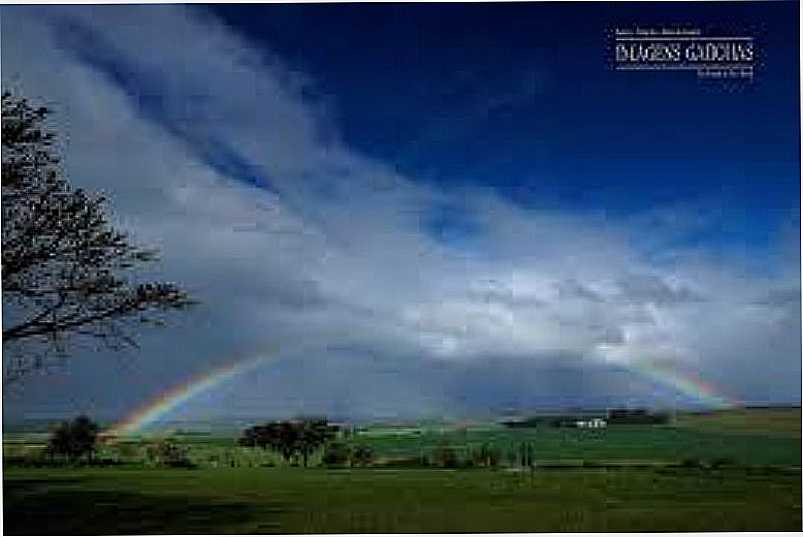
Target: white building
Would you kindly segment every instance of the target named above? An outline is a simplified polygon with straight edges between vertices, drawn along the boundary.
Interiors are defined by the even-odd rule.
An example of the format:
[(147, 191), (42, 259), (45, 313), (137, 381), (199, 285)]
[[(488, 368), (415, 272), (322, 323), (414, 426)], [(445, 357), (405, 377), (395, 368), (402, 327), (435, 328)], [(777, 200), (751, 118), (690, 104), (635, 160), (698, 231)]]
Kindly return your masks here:
[(576, 421), (575, 424), (578, 428), (595, 428), (593, 429), (601, 428), (605, 428), (607, 425), (607, 421), (601, 418), (593, 418), (589, 420), (584, 420)]

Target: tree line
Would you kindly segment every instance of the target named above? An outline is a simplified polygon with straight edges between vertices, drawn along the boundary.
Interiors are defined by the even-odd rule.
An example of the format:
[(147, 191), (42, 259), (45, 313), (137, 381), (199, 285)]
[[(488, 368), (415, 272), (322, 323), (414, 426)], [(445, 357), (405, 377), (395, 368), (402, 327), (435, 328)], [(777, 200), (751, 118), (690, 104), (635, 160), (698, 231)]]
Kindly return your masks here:
[[(373, 451), (366, 445), (353, 445), (335, 440), (346, 431), (335, 425), (331, 424), (324, 418), (304, 418), (269, 422), (245, 429), (237, 441), (238, 446), (268, 450), (278, 453), (287, 464), (308, 467), (311, 456), (322, 451), (322, 462), (327, 465), (365, 466), (373, 462)], [(95, 457), (102, 438), (100, 426), (84, 414), (74, 419), (61, 422), (51, 433), (44, 453), (51, 462), (62, 462), (68, 464), (92, 464), (98, 462)], [(158, 466), (177, 467), (192, 467), (187, 447), (167, 438), (149, 442), (146, 451), (147, 460)]]
[(368, 446), (362, 445), (352, 446), (342, 442), (333, 442), (341, 431), (338, 426), (331, 424), (324, 418), (299, 419), (269, 422), (262, 425), (256, 425), (245, 430), (238, 441), (238, 445), (272, 450), (277, 453), (288, 463), (301, 463), (304, 467), (308, 466), (311, 455), (325, 448), (322, 461), (326, 464), (335, 465), (344, 464), (364, 466), (373, 459), (373, 452)]

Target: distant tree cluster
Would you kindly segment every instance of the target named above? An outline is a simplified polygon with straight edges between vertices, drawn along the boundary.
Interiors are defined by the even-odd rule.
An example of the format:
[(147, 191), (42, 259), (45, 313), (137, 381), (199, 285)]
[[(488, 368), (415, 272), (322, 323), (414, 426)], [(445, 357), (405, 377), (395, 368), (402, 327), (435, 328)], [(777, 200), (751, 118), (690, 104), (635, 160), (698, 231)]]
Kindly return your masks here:
[(665, 412), (650, 412), (649, 410), (641, 408), (636, 408), (632, 409), (612, 409), (608, 411), (608, 423), (613, 424), (664, 424), (669, 422), (669, 415)]
[(320, 418), (269, 422), (263, 425), (256, 425), (245, 430), (238, 442), (240, 446), (257, 447), (264, 449), (269, 449), (281, 455), (286, 462), (295, 461), (300, 457), (304, 467), (308, 467), (309, 457), (337, 435), (338, 428), (328, 423), (326, 419)]
[(50, 456), (60, 456), (72, 463), (86, 458), (91, 461), (96, 449), (99, 426), (84, 414), (70, 421), (64, 421), (54, 430), (49, 441), (46, 451)]

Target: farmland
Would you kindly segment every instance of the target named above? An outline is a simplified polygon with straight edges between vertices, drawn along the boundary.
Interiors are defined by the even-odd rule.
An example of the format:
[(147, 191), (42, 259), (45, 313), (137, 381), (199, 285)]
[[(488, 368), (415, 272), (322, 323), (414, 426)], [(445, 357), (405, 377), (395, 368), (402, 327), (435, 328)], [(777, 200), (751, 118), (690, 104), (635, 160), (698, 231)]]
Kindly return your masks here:
[[(116, 463), (107, 467), (30, 467), (16, 463), (42, 449), (43, 436), (7, 435), (4, 447), (5, 527), (8, 534), (131, 533), (260, 533), (620, 531), (793, 530), (801, 529), (800, 409), (731, 411), (715, 414), (682, 416), (672, 425), (651, 426), (631, 425), (598, 430), (542, 428), (510, 429), (495, 425), (445, 426), (367, 427), (350, 440), (371, 446), (376, 461), (367, 468), (327, 468), (314, 459), (311, 469), (289, 467), (270, 452), (237, 446), (234, 438), (194, 435), (175, 436), (195, 465), (194, 469), (150, 467), (142, 451), (152, 439), (142, 438), (102, 446), (98, 457)], [(427, 458), (440, 446), (450, 446), (464, 462), (480, 445), (492, 445), (503, 454), (499, 467), (443, 469)], [(535, 469), (516, 467), (515, 448), (526, 441), (535, 447)]]

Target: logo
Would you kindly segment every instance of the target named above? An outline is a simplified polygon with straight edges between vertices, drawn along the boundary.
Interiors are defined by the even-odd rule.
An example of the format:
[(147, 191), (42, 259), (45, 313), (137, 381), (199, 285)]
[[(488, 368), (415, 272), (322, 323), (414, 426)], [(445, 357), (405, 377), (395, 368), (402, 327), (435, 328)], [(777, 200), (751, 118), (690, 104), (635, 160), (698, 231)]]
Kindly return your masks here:
[(663, 28), (617, 28), (610, 32), (612, 43), (610, 49), (613, 53), (612, 64), (616, 71), (689, 71), (696, 72), (698, 78), (713, 79), (753, 79), (757, 52), (755, 38), (748, 35), (704, 35), (701, 29)]

